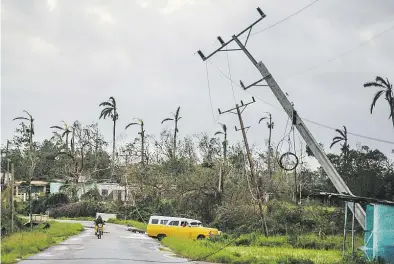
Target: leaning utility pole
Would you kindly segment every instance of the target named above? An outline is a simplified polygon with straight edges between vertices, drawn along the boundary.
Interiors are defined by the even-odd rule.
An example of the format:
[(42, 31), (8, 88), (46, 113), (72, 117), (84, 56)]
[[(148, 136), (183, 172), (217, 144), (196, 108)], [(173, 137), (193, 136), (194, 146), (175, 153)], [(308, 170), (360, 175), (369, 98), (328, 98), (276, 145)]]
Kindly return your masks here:
[[(268, 230), (266, 224), (266, 222), (263, 209), (261, 191), (261, 180), (256, 177), (255, 172), (254, 164), (249, 146), (245, 130), (250, 127), (245, 128), (242, 117), (242, 113), (248, 105), (249, 105), (256, 102), (255, 101), (254, 97), (252, 97), (253, 101), (245, 104), (241, 100), (241, 106), (237, 105), (236, 103), (236, 107), (223, 112), (219, 109), (218, 108), (219, 114), (230, 113), (237, 114), (238, 116), (244, 141), (245, 147), (247, 152), (247, 156), (250, 168), (251, 180), (255, 183), (257, 196), (257, 200), (259, 208), (261, 218), (265, 235), (268, 236)], [(232, 112), (232, 111), (236, 110), (237, 112), (236, 113)], [(242, 110), (240, 110), (240, 107), (242, 107)], [(238, 131), (236, 127), (234, 128)]]
[[(199, 49), (198, 53), (204, 62), (216, 53), (220, 51), (230, 51), (239, 50), (243, 51), (256, 68), (257, 68), (262, 76), (261, 79), (246, 87), (243, 88), (246, 89), (255, 86), (264, 80), (267, 84), (264, 86), (268, 86), (274, 94), (285, 111), (292, 120), (292, 124), (296, 127), (298, 131), (303, 138), (339, 193), (353, 195), (348, 187), (326, 155), (300, 117), (294, 107), (290, 102), (266, 67), (263, 62), (257, 62), (246, 48), (246, 45), (250, 35), (253, 26), (266, 17), (260, 8), (256, 8), (261, 17), (248, 27), (236, 35), (233, 35), (231, 40), (224, 42), (219, 35), (218, 39), (222, 46), (206, 57)], [(355, 215), (362, 228), (365, 229), (365, 212), (359, 203), (358, 205), (357, 203), (353, 212), (353, 203), (348, 203), (348, 206)], [(240, 49), (224, 49), (227, 45), (233, 41), (237, 43)], [(240, 40), (239, 37), (248, 30), (248, 34), (244, 45)]]

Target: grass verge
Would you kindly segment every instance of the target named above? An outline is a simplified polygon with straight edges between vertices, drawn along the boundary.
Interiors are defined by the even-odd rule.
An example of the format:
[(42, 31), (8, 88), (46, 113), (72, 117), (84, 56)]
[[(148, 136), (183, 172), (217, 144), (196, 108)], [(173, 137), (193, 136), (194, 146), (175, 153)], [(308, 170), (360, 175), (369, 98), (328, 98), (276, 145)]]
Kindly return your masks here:
[(161, 242), (166, 246), (170, 248), (176, 253), (193, 260), (197, 260), (206, 256), (209, 256), (203, 260), (212, 262), (227, 263), (260, 263), (275, 264), (279, 263), (284, 264), (297, 263), (314, 264), (328, 264), (341, 263), (342, 259), (341, 251), (335, 250), (325, 250), (307, 249), (287, 247), (247, 246), (229, 246), (221, 250), (226, 245), (223, 243), (215, 243), (207, 240), (205, 241), (198, 241), (187, 239), (183, 239), (172, 237), (168, 237)]
[(1, 248), (1, 263), (7, 264), (8, 263), (16, 263), (18, 259), (23, 259), (29, 256), (37, 253), (51, 246), (59, 243), (71, 236), (79, 234), (84, 229), (82, 225), (77, 223), (63, 223), (51, 221), (50, 224), (50, 228), (43, 230), (42, 225), (36, 228), (32, 232), (26, 231), (18, 232), (2, 239)]
[(111, 223), (123, 225), (127, 225), (132, 226), (138, 229), (146, 231), (147, 224), (133, 220), (128, 220), (116, 219), (112, 219), (112, 218), (107, 221), (109, 223)]

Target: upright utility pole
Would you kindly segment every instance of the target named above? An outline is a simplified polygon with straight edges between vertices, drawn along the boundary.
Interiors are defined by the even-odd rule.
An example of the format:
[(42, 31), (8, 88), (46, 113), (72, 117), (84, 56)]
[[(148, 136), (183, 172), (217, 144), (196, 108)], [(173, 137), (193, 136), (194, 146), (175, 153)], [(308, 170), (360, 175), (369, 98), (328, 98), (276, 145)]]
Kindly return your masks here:
[(11, 177), (10, 181), (11, 191), (11, 233), (13, 233), (14, 229), (14, 165), (12, 162), (11, 167)]
[[(6, 163), (3, 174), (4, 184), (6, 183), (6, 171), (7, 173), (7, 177), (9, 177), (9, 169), (7, 163)], [(5, 159), (7, 162), (8, 158), (9, 142), (9, 141), (8, 139), (7, 141), (5, 155)]]
[[(262, 75), (261, 79), (244, 88), (245, 90), (263, 81), (267, 84), (263, 86), (268, 86), (274, 94), (285, 111), (288, 115), (293, 120), (293, 124), (297, 129), (324, 170), (339, 193), (343, 193), (353, 195), (348, 187), (317, 142), (296, 111), (271, 74), (263, 63), (264, 62), (257, 62), (247, 49), (245, 47), (249, 38), (253, 26), (266, 17), (260, 8), (256, 8), (261, 17), (248, 27), (236, 35), (233, 35), (229, 41), (224, 42), (221, 37), (217, 37), (222, 46), (206, 57), (199, 49), (198, 53), (204, 62), (216, 53), (220, 51), (229, 51), (240, 50), (244, 52), (245, 54)], [(359, 203), (355, 207), (355, 212), (356, 218), (364, 230), (365, 228), (365, 212)], [(224, 49), (227, 45), (233, 41), (237, 43), (240, 49)], [(244, 45), (240, 40), (239, 37), (248, 30), (248, 34)], [(348, 203), (349, 210), (353, 210), (352, 203)]]
[[(252, 180), (254, 183), (256, 187), (257, 199), (260, 214), (262, 222), (265, 235), (268, 236), (268, 232), (265, 219), (262, 203), (261, 188), (261, 180), (256, 177), (255, 172), (254, 164), (249, 146), (246, 134), (246, 129), (244, 125), (242, 117), (242, 113), (248, 105), (249, 105), (256, 102), (255, 101), (254, 97), (252, 97), (253, 101), (245, 104), (241, 100), (241, 104), (242, 110), (240, 110), (240, 106), (236, 103), (236, 107), (223, 112), (219, 109), (218, 108), (219, 114), (230, 113), (237, 114), (240, 124), (243, 137), (245, 146), (247, 152), (247, 156), (250, 168), (250, 172)], [(236, 113), (232, 112), (232, 111), (236, 110)], [(234, 129), (238, 130), (236, 127)]]

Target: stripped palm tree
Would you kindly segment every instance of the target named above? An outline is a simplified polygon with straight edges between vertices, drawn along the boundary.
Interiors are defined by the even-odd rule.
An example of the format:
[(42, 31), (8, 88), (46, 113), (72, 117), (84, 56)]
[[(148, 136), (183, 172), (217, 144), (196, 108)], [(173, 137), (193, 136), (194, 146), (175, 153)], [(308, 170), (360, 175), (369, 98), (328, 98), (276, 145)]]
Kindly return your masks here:
[[(64, 121), (62, 121), (64, 125), (64, 127), (56, 126), (52, 126), (49, 128), (56, 129), (62, 132), (61, 137), (62, 138), (64, 138), (65, 136), (66, 152), (68, 152), (69, 144), (68, 145), (69, 139), (69, 135), (73, 130), (73, 128), (67, 125), (68, 124)], [(53, 132), (56, 133), (57, 133), (57, 131)]]
[(364, 87), (375, 87), (380, 89), (375, 95), (372, 101), (370, 108), (371, 115), (378, 99), (384, 94), (384, 96), (389, 105), (390, 111), (389, 120), (391, 117), (392, 121), (394, 127), (394, 93), (393, 86), (388, 79), (387, 77), (385, 81), (382, 77), (378, 76), (377, 76), (374, 82), (368, 82), (364, 84)]
[(101, 112), (100, 115), (99, 119), (103, 118), (104, 119), (108, 118), (106, 117), (111, 117), (111, 118), (113, 122), (113, 139), (112, 158), (112, 177), (114, 174), (115, 166), (115, 144), (116, 126), (116, 122), (118, 119), (118, 115), (116, 102), (115, 98), (111, 96), (108, 101), (100, 103), (99, 107), (104, 107)]
[(136, 122), (130, 123), (125, 127), (126, 131), (130, 126), (137, 125), (139, 125), (141, 129), (141, 131), (137, 133), (141, 136), (141, 164), (144, 165), (145, 160), (144, 155), (145, 157), (144, 146), (145, 136), (144, 123), (142, 119), (138, 119), (138, 123)]
[(174, 121), (175, 129), (174, 128), (173, 146), (172, 157), (175, 158), (176, 156), (177, 134), (179, 132), (178, 127), (178, 121), (182, 118), (179, 116), (180, 108), (179, 106), (175, 114), (172, 113), (173, 117), (162, 120), (161, 124), (162, 124), (167, 121)]
[[(224, 139), (222, 143), (223, 149), (223, 163), (226, 164), (227, 156), (227, 143), (228, 145), (227, 136), (227, 127), (225, 124), (221, 124), (222, 128), (222, 131), (218, 131), (213, 135), (223, 135), (224, 137)], [(219, 176), (219, 185), (218, 190), (221, 195), (220, 198), (220, 204), (222, 199), (224, 188), (224, 179), (225, 169), (223, 168), (221, 168)]]
[(227, 143), (228, 145), (227, 138), (227, 126), (225, 124), (221, 124), (222, 128), (222, 131), (218, 131), (214, 134), (215, 136), (218, 135), (224, 135), (224, 141), (222, 142), (223, 150), (223, 154), (224, 160), (226, 160), (227, 154)]
[(31, 182), (33, 177), (33, 173), (35, 168), (35, 162), (33, 156), (33, 136), (35, 132), (34, 129), (34, 119), (32, 115), (28, 112), (25, 110), (22, 111), (26, 113), (28, 117), (22, 117), (24, 116), (14, 118), (13, 121), (18, 120), (24, 120), (29, 122), (29, 126), (26, 130), (29, 136), (29, 155), (31, 163), (31, 165), (29, 173), (29, 194), (30, 214), (29, 216), (30, 226), (31, 231), (33, 227), (32, 218), (32, 209), (31, 188)]

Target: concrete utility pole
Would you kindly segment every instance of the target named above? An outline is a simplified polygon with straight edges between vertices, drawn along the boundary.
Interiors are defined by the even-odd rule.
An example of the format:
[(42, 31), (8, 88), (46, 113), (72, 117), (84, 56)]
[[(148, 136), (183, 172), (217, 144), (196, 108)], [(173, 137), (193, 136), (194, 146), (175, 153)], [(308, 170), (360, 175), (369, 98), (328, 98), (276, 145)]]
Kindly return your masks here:
[[(217, 49), (208, 56), (206, 57), (199, 49), (198, 53), (204, 62), (218, 52), (223, 51), (232, 51), (239, 50), (244, 52), (245, 54), (261, 74), (262, 78), (247, 87), (243, 86), (244, 89), (247, 89), (258, 84), (263, 81), (267, 82), (265, 86), (269, 87), (285, 111), (292, 120), (293, 125), (295, 126), (324, 170), (339, 193), (353, 195), (348, 187), (326, 155), (300, 117), (269, 71), (262, 61), (257, 62), (246, 48), (246, 45), (250, 35), (253, 26), (266, 17), (260, 8), (256, 8), (261, 17), (248, 27), (236, 35), (233, 35), (229, 41), (224, 42), (220, 36), (218, 37), (221, 47)], [(355, 214), (356, 218), (363, 229), (365, 229), (365, 212), (360, 204), (356, 204), (354, 211), (353, 208), (352, 203), (348, 203), (348, 207)], [(240, 49), (224, 49), (227, 45), (233, 41), (237, 43)], [(244, 45), (240, 40), (239, 37), (248, 30), (248, 34)]]
[[(236, 107), (223, 112), (219, 109), (218, 108), (219, 114), (230, 113), (237, 114), (240, 124), (243, 137), (246, 150), (251, 173), (252, 182), (254, 182), (256, 187), (257, 199), (260, 214), (263, 225), (264, 232), (267, 237), (268, 235), (268, 231), (265, 218), (262, 204), (261, 187), (261, 183), (260, 179), (256, 177), (255, 172), (254, 164), (249, 146), (245, 130), (250, 127), (245, 128), (242, 117), (242, 113), (248, 105), (249, 105), (256, 102), (255, 101), (254, 97), (252, 97), (253, 101), (245, 104), (241, 101), (241, 106), (237, 105), (236, 103)], [(232, 112), (232, 111), (236, 110), (236, 113)], [(238, 131), (239, 130), (235, 127), (236, 131)], [(242, 107), (242, 110), (240, 110), (240, 107)]]

